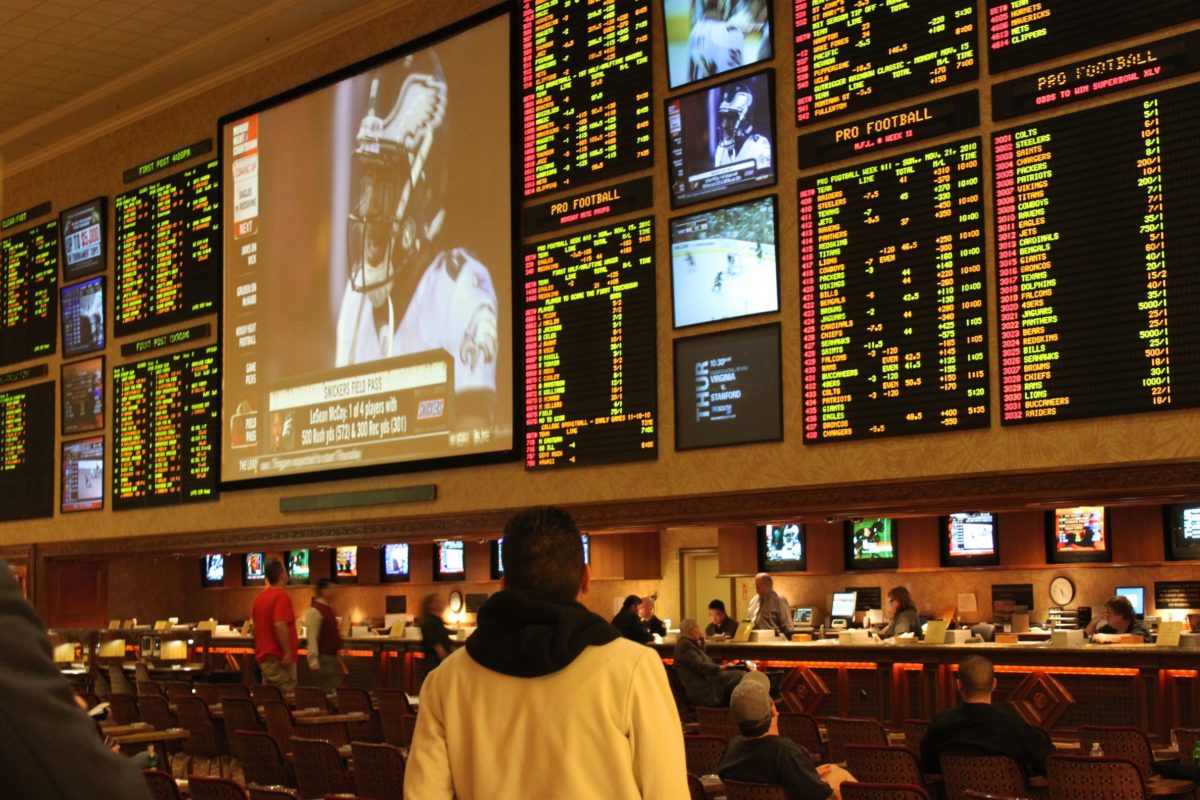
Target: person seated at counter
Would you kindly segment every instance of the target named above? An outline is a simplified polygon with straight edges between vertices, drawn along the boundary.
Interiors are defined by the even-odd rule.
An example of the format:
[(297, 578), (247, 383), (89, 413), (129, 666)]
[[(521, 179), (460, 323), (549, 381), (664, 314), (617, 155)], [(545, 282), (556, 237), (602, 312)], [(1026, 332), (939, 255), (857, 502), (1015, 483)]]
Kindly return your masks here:
[(940, 756), (944, 753), (972, 755), (998, 755), (1010, 757), (1028, 774), (1045, 775), (1045, 758), (1056, 751), (1048, 736), (1042, 731), (1030, 725), (1008, 709), (999, 708), (992, 704), (992, 696), (996, 686), (993, 664), (987, 659), (973, 654), (960, 663), (956, 678), (958, 692), (963, 702), (959, 707), (943, 711), (935, 715), (920, 745), (922, 771), (928, 773), (941, 773)]
[(642, 602), (641, 596), (631, 594), (625, 598), (621, 609), (611, 621), (611, 625), (616, 628), (623, 637), (642, 644), (650, 644), (653, 640), (652, 635), (642, 624), (638, 614), (638, 609)]
[(653, 596), (647, 596), (642, 598), (638, 608), (638, 617), (643, 627), (652, 634), (662, 637), (666, 636), (667, 630), (663, 622), (654, 614), (655, 600)]
[(689, 704), (695, 706), (715, 707), (728, 705), (730, 695), (746, 673), (739, 670), (731, 670), (713, 660), (704, 650), (704, 637), (696, 620), (688, 618), (681, 621), (679, 639), (674, 648), (674, 664)]
[(432, 593), (423, 598), (422, 613), (418, 623), (422, 636), (422, 649), (424, 654), (426, 674), (437, 666), (450, 655), (452, 646), (449, 632), (444, 623), (442, 616), (446, 607), (440, 594)]
[(759, 573), (754, 578), (756, 594), (749, 602), (746, 619), (752, 622), (754, 629), (773, 629), (785, 636), (790, 636), (792, 617), (787, 600), (773, 590), (773, 578), (765, 573)]
[(882, 639), (909, 633), (920, 634), (920, 621), (911, 595), (907, 588), (903, 586), (892, 587), (888, 594), (889, 605), (891, 612), (891, 619), (887, 626), (878, 634)]
[(725, 603), (720, 599), (713, 599), (708, 606), (710, 623), (705, 630), (705, 637), (711, 637), (722, 635), (730, 639), (736, 634), (738, 623), (727, 615)]
[(1121, 634), (1137, 635), (1147, 642), (1151, 640), (1151, 633), (1144, 623), (1138, 620), (1129, 599), (1123, 596), (1115, 596), (1107, 600), (1103, 611), (1089, 622), (1085, 629), (1085, 634), (1100, 643), (1118, 641)]
[(732, 694), (730, 705), (732, 715), (741, 733), (731, 739), (717, 767), (717, 774), (724, 780), (774, 784), (782, 786), (789, 800), (822, 800), (840, 797), (840, 784), (845, 780), (854, 780), (846, 770), (831, 764), (815, 768), (805, 750), (790, 739), (779, 735), (777, 710), (769, 694), (771, 684), (762, 672), (751, 672), (746, 674)]

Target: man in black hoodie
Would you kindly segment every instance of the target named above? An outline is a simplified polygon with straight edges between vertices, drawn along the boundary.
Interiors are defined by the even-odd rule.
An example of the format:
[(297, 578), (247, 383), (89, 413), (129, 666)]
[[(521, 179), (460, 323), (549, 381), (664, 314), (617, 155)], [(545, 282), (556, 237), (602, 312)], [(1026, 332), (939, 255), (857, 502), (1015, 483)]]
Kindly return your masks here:
[(590, 586), (580, 532), (567, 512), (547, 507), (520, 512), (507, 523), (504, 533), (505, 572), (501, 589), (479, 609), (477, 631), (426, 678), (420, 697), (421, 708), (407, 763), (404, 792), (407, 800), (477, 800), (508, 797), (633, 798), (688, 800), (681, 725), (659, 654), (620, 637), (617, 630), (577, 602)]
[(642, 599), (637, 595), (630, 595), (625, 598), (622, 608), (614, 617), (611, 623), (623, 637), (641, 644), (647, 644), (653, 641), (653, 637), (642, 621), (639, 615), (639, 610)]

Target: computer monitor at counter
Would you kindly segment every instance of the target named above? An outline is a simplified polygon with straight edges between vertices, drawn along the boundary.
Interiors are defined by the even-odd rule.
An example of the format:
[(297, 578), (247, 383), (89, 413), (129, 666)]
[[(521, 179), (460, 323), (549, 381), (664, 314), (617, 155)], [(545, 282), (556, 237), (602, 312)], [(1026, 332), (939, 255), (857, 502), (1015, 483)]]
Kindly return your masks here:
[(857, 591), (851, 591), (849, 592), (840, 592), (834, 593), (831, 609), (831, 618), (836, 619), (853, 620), (855, 614), (857, 602)]

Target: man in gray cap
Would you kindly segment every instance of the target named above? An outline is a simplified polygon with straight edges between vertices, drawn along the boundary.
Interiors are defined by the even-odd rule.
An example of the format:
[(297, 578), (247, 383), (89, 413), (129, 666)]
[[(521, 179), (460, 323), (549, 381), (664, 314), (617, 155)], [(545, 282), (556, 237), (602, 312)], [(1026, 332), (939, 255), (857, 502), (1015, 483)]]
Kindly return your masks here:
[(781, 785), (790, 800), (824, 800), (834, 795), (843, 780), (852, 779), (845, 770), (829, 764), (815, 768), (806, 752), (792, 740), (778, 734), (778, 713), (770, 697), (770, 682), (762, 672), (748, 672), (733, 691), (730, 708), (742, 734), (731, 739), (716, 771), (721, 779)]

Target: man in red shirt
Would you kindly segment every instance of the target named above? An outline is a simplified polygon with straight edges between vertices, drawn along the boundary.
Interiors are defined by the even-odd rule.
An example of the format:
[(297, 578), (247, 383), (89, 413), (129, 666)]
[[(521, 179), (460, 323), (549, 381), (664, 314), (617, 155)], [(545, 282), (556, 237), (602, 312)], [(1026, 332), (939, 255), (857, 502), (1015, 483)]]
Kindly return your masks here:
[(255, 653), (265, 684), (278, 687), (281, 692), (288, 693), (294, 690), (297, 683), (297, 666), (298, 638), (293, 607), (289, 596), (283, 588), (287, 580), (287, 573), (282, 563), (273, 559), (264, 570), (269, 587), (255, 599), (252, 614), (255, 632)]

